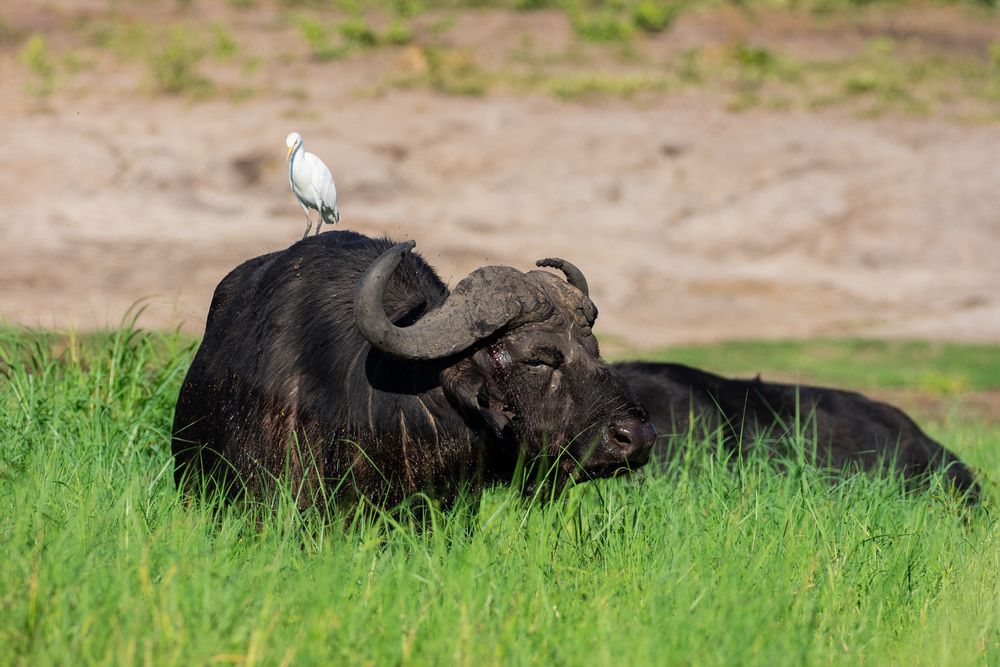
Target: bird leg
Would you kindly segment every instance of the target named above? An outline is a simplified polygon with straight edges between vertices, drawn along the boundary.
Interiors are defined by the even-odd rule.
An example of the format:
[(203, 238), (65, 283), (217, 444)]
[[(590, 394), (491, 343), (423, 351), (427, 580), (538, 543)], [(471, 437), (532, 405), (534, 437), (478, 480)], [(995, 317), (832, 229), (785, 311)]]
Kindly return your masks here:
[(308, 210), (303, 204), (302, 206), (306, 219), (306, 226), (304, 234), (302, 238), (304, 239), (308, 237), (310, 231), (312, 226), (312, 222), (309, 215)]
[(323, 214), (324, 204), (321, 202), (317, 210), (318, 216), (316, 227), (315, 235), (319, 235), (322, 227), (325, 221)]

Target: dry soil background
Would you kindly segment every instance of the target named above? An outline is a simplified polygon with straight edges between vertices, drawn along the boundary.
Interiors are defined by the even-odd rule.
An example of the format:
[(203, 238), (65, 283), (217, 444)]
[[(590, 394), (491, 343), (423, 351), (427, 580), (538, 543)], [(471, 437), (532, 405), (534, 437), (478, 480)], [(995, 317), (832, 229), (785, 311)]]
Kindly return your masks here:
[(298, 241), (304, 219), (286, 184), (284, 136), (294, 128), (331, 167), (337, 179), (343, 228), (418, 240), (418, 249), (452, 285), (477, 265), (504, 262), (526, 270), (538, 257), (567, 257), (585, 271), (601, 313), (598, 330), (620, 344), (643, 346), (715, 339), (849, 335), (1000, 341), (1000, 126), (897, 117), (865, 119), (848, 112), (729, 112), (707, 92), (668, 96), (638, 104), (625, 101), (563, 102), (541, 95), (494, 94), (472, 99), (411, 90), (359, 96), (357, 90), (375, 77), (390, 55), (274, 70), (310, 91), (307, 112), (285, 95), (262, 95), (242, 103), (186, 100), (131, 92), (112, 72), (89, 95), (56, 94), (43, 111), (22, 93), (23, 75), (8, 49), (0, 68), (0, 317), (10, 323), (83, 329), (115, 324), (133, 301), (147, 299), (143, 325), (201, 330), (214, 285), (238, 262)]

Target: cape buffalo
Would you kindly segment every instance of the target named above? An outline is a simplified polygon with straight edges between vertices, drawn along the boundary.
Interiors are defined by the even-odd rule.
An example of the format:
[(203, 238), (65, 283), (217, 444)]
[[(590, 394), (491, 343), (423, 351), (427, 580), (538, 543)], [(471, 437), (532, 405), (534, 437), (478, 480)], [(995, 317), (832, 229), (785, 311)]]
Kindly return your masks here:
[(362, 496), (391, 504), (417, 491), (448, 501), (462, 488), (512, 481), (519, 461), (551, 457), (559, 480), (598, 478), (646, 463), (656, 432), (621, 376), (601, 360), (592, 329), (597, 313), (581, 273), (566, 261), (551, 259), (538, 264), (562, 269), (567, 281), (543, 270), (525, 273), (502, 265), (476, 269), (450, 292), (428, 264), (411, 252), (414, 242), (395, 244), (344, 230), (307, 238), (282, 251), (255, 258), (234, 269), (217, 287), (209, 312), (205, 335), (183, 384), (175, 412), (172, 447), (179, 486), (205, 481), (231, 491), (242, 487), (259, 496), (286, 475), (303, 506), (315, 502), (318, 493), (343, 502)]
[(720, 434), (727, 448), (745, 451), (756, 442), (763, 442), (772, 447), (775, 454), (788, 454), (789, 435), (794, 439), (796, 428), (800, 428), (806, 442), (815, 441), (816, 463), (826, 467), (871, 469), (890, 463), (905, 477), (916, 480), (928, 472), (941, 470), (954, 488), (973, 500), (979, 496), (979, 488), (970, 470), (949, 451), (926, 435), (904, 412), (890, 405), (869, 399), (857, 393), (821, 387), (763, 382), (758, 378), (753, 380), (729, 379), (682, 365), (669, 363), (625, 362), (614, 364), (648, 412), (660, 435), (654, 450), (663, 460), (675, 456), (692, 426), (697, 437), (707, 433)]

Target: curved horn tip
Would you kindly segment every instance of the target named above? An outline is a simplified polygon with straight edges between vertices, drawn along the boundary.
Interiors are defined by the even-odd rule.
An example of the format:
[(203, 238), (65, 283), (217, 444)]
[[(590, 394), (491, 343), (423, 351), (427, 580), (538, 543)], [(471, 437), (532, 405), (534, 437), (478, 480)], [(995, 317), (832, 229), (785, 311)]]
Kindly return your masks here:
[(402, 242), (396, 245), (394, 249), (398, 250), (402, 256), (408, 253), (414, 248), (416, 244), (415, 240), (407, 240), (409, 241)]
[(563, 272), (568, 283), (580, 290), (584, 295), (589, 297), (589, 288), (584, 274), (573, 264), (561, 258), (552, 257), (539, 260), (536, 263), (537, 266), (554, 268)]

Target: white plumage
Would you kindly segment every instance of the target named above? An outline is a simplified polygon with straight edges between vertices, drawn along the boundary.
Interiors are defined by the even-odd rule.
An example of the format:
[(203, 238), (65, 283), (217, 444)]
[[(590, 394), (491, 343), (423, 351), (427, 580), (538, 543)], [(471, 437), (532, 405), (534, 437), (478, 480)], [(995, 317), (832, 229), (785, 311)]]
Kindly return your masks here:
[(325, 163), (315, 155), (304, 150), (302, 136), (297, 132), (292, 132), (286, 137), (287, 157), (289, 164), (289, 180), (292, 191), (302, 207), (307, 219), (307, 225), (303, 238), (307, 237), (311, 229), (312, 225), (308, 209), (317, 210), (320, 216), (316, 226), (317, 235), (323, 223), (334, 224), (340, 221), (336, 189), (331, 172)]

